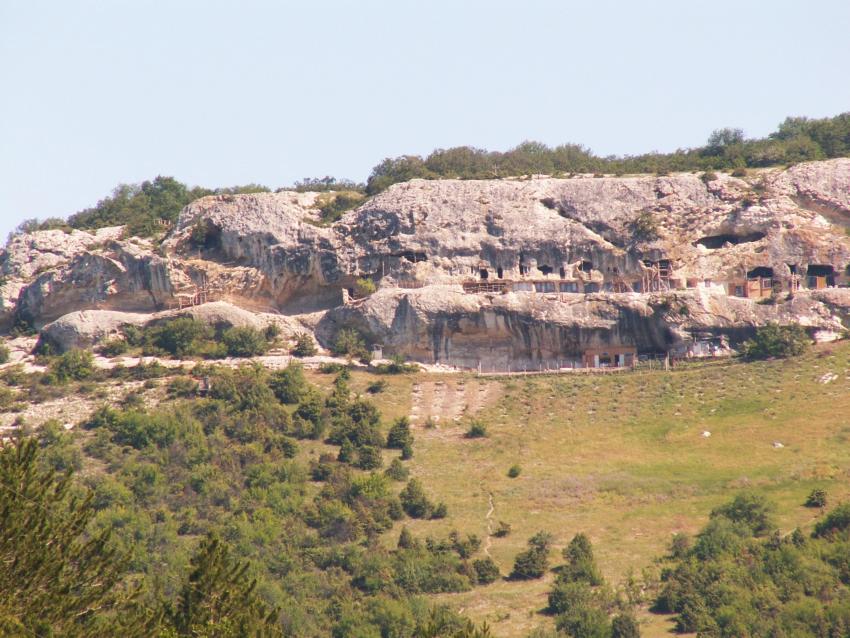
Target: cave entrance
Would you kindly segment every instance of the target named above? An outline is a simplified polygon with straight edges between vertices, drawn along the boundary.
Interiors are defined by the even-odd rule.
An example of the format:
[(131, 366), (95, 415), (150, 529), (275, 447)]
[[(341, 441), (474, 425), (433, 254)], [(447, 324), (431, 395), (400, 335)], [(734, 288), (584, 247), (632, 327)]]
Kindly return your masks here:
[(810, 264), (807, 269), (807, 287), (810, 289), (821, 289), (835, 286), (835, 273), (833, 265), (824, 265)]
[(544, 264), (545, 265), (540, 265), (538, 266), (538, 270), (544, 275), (548, 275), (552, 273), (553, 272), (553, 268), (549, 266)]
[(593, 270), (593, 266), (592, 262), (584, 260), (580, 262), (580, 269), (582, 272), (589, 273)]
[(485, 268), (480, 268), (479, 271), (480, 279), (485, 280), (489, 279), (489, 274), (487, 269)]
[(561, 279), (565, 279), (566, 277), (566, 272), (564, 267), (562, 265), (559, 270), (559, 275)]
[(722, 234), (703, 237), (696, 241), (694, 245), (700, 245), (708, 249), (713, 250), (720, 249), (726, 244), (736, 245), (742, 243), (746, 243), (758, 241), (764, 238), (765, 234), (761, 232), (756, 232), (744, 235), (726, 234)]
[(502, 279), (503, 277), (503, 271), (502, 267), (498, 267), (497, 270), (497, 277), (498, 279)]

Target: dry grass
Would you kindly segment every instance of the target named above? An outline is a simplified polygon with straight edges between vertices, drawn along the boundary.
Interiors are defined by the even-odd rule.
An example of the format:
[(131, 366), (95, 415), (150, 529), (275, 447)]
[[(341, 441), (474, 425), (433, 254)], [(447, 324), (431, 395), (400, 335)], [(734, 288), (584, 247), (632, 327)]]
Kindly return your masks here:
[[(414, 533), (443, 535), (452, 529), (486, 536), (489, 493), (495, 500), (494, 521), (507, 521), (514, 529), (508, 537), (492, 539), (491, 553), (505, 574), (530, 535), (541, 529), (554, 533), (559, 550), (578, 530), (590, 534), (604, 576), (614, 585), (645, 569), (657, 570), (653, 560), (663, 554), (673, 532), (695, 533), (705, 522), (709, 511), (746, 485), (762, 491), (777, 504), (781, 528), (810, 527), (818, 512), (800, 506), (814, 487), (826, 488), (832, 504), (847, 498), (850, 463), (850, 344), (820, 349), (796, 361), (708, 364), (667, 372), (659, 371), (600, 377), (562, 376), (490, 380), (466, 376), (389, 376), (390, 388), (374, 398), (388, 419), (410, 413), (412, 385), (442, 382), (446, 392), (481, 398), (478, 415), (488, 426), (489, 438), (469, 440), (457, 424), (443, 423), (433, 430), (415, 426), (415, 455), (410, 467), (436, 498), (447, 502), (450, 516), (443, 521), (407, 523)], [(546, 582), (521, 583), (501, 582), (466, 593), (438, 597), (478, 620), (487, 620), (499, 637), (523, 636), (533, 627), (552, 622), (538, 612), (545, 604)], [(645, 613), (644, 636), (669, 636), (670, 620)], [(356, 372), (351, 385), (362, 391), (372, 377)], [(515, 463), (523, 468), (519, 478), (508, 478), (507, 471)], [(819, 379), (831, 371), (838, 379), (824, 385)], [(387, 542), (394, 542), (397, 529), (387, 534)]]

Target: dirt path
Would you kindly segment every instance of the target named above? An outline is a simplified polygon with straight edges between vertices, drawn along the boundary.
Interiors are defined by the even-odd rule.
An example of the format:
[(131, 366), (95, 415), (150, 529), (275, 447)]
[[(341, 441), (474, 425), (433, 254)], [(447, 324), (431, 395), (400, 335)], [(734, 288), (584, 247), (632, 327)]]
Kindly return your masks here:
[(492, 545), (492, 537), (493, 533), (492, 524), (492, 516), (495, 510), (494, 500), (492, 492), (488, 492), (488, 497), (489, 509), (485, 517), (487, 525), (487, 535), (483, 550), (485, 555), (491, 558), (490, 549)]

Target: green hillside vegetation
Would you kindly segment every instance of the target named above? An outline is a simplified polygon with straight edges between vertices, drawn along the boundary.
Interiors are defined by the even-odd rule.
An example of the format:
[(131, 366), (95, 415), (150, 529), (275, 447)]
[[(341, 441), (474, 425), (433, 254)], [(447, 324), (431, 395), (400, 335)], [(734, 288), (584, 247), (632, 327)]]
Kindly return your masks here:
[[(566, 176), (575, 173), (592, 173), (596, 175), (653, 174), (664, 175), (672, 172), (728, 170), (737, 175), (746, 175), (746, 169), (788, 165), (800, 162), (850, 156), (850, 112), (831, 117), (818, 119), (788, 117), (767, 138), (746, 138), (742, 130), (733, 128), (715, 129), (704, 146), (667, 153), (654, 152), (632, 156), (598, 156), (584, 146), (573, 143), (552, 147), (528, 140), (505, 152), (491, 151), (466, 146), (435, 150), (426, 157), (408, 155), (385, 159), (372, 169), (366, 184), (331, 177), (307, 178), (281, 190), (336, 192), (336, 195), (324, 195), (317, 204), (323, 224), (335, 221), (346, 211), (361, 204), (367, 195), (377, 194), (393, 184), (416, 178), (494, 179), (539, 174)], [(267, 187), (255, 184), (215, 189), (188, 186), (170, 177), (160, 177), (137, 184), (122, 184), (94, 206), (74, 214), (67, 219), (27, 220), (18, 227), (17, 232), (56, 228), (67, 229), (88, 229), (127, 224), (129, 234), (144, 236), (160, 235), (164, 229), (157, 221), (174, 222), (182, 208), (193, 200), (207, 195), (270, 192)]]
[[(850, 626), (848, 476), (850, 469), (850, 344), (841, 343), (782, 360), (698, 363), (674, 369), (605, 376), (547, 376), (511, 379), (418, 374), (381, 375), (345, 369), (333, 376), (296, 367), (271, 372), (255, 366), (228, 369), (205, 365), (193, 374), (212, 378), (211, 392), (200, 396), (197, 382), (183, 372), (149, 365), (100, 373), (83, 354), (53, 359), (50, 373), (27, 375), (15, 367), (2, 373), (4, 404), (15, 410), (45, 394), (92, 396), (92, 385), (132, 384), (123, 401), (98, 409), (73, 431), (48, 422), (30, 439), (0, 452), (0, 479), (6, 515), (51, 498), (48, 521), (16, 513), (0, 535), (0, 550), (45, 567), (29, 580), (5, 572), (1, 600), (31, 602), (0, 604), (3, 626), (64, 635), (92, 636), (150, 628), (154, 636), (243, 635), (247, 626), (265, 635), (394, 637), (471, 635), (518, 636), (664, 636), (677, 629), (712, 636), (840, 636)], [(454, 420), (410, 419), (414, 386), (439, 384), (444, 393), (487, 397), (478, 413)], [(94, 571), (102, 576), (96, 589), (77, 589)], [(67, 622), (74, 606), (100, 609)], [(472, 425), (485, 427), (486, 437), (467, 437)], [(77, 598), (61, 598), (63, 586), (80, 592)], [(28, 593), (37, 590), (46, 600), (63, 599), (61, 608)], [(223, 592), (234, 605), (217, 608)], [(382, 392), (366, 393), (380, 379)]]

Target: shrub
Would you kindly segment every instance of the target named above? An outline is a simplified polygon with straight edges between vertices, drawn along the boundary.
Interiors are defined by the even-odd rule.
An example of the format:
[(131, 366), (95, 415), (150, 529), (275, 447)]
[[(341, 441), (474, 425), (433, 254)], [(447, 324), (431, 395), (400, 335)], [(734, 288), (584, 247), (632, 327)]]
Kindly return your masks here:
[(300, 402), (306, 395), (309, 390), (309, 386), (303, 372), (302, 366), (298, 362), (293, 362), (284, 369), (276, 371), (272, 374), (269, 383), (270, 387), (279, 401), (285, 404), (295, 404)]
[(316, 355), (318, 351), (313, 339), (308, 333), (299, 333), (294, 336), (295, 344), (290, 351), (293, 356), (300, 357), (311, 357)]
[(399, 495), (403, 510), (406, 514), (412, 518), (429, 518), (433, 511), (434, 507), (428, 498), (420, 481), (414, 478), (409, 480), (406, 486), (402, 490)]
[(560, 569), (558, 576), (559, 580), (569, 582), (582, 581), (592, 586), (601, 585), (603, 581), (595, 562), (591, 543), (588, 537), (582, 533), (577, 533), (563, 551), (562, 555), (567, 562)]
[(737, 495), (732, 501), (713, 510), (709, 516), (713, 519), (722, 517), (745, 526), (756, 536), (765, 534), (775, 528), (771, 515), (773, 507), (762, 495), (746, 492)]
[(433, 519), (442, 519), (446, 517), (448, 512), (447, 505), (443, 502), (439, 502), (433, 509), (430, 518)]
[(265, 337), (264, 333), (250, 326), (242, 326), (240, 327), (233, 327), (225, 331), (222, 336), (228, 355), (234, 357), (251, 357), (261, 355), (268, 351), (269, 345)]
[(501, 538), (509, 535), (511, 531), (511, 525), (508, 523), (500, 520), (497, 526), (493, 533), (493, 536)]
[(489, 557), (473, 561), (473, 568), (475, 572), (477, 581), (480, 584), (486, 585), (494, 582), (501, 577), (499, 568), (493, 560)]
[(540, 531), (528, 540), (528, 549), (516, 556), (512, 572), (510, 578), (514, 580), (527, 580), (541, 578), (549, 568), (549, 553), (552, 541), (551, 534)]
[(409, 476), (409, 471), (399, 459), (393, 459), (389, 466), (385, 471), (385, 475), (396, 481), (406, 481)]
[(515, 464), (510, 467), (507, 474), (508, 478), (515, 478), (519, 476), (521, 472), (521, 467)]
[(381, 379), (371, 383), (366, 389), (366, 392), (370, 394), (377, 394), (383, 392), (387, 388), (389, 384), (386, 380)]
[(369, 354), (366, 348), (365, 342), (359, 332), (353, 328), (342, 328), (337, 334), (332, 346), (332, 350), (335, 355), (361, 359), (368, 358)]
[(357, 449), (357, 467), (364, 470), (379, 469), (383, 463), (380, 447), (365, 445)]
[(717, 174), (711, 171), (707, 171), (702, 174), (700, 178), (706, 184), (710, 182), (718, 179)]
[(657, 223), (651, 212), (642, 210), (632, 224), (632, 232), (635, 239), (641, 241), (651, 241), (659, 237), (659, 232)]
[(783, 358), (800, 355), (804, 353), (810, 345), (810, 341), (803, 327), (798, 324), (782, 326), (773, 323), (757, 328), (754, 337), (743, 344), (741, 352), (744, 357), (751, 360), (765, 359), (774, 357)]
[(386, 447), (390, 449), (402, 449), (412, 444), (413, 438), (410, 429), (410, 422), (407, 416), (402, 416), (397, 419), (391, 427), (387, 436)]
[(375, 366), (375, 371), (380, 374), (400, 374), (417, 372), (420, 368), (415, 364), (411, 364), (405, 363), (404, 358), (400, 355), (392, 355), (389, 363), (385, 363)]
[(4, 344), (0, 344), (0, 365), (4, 364), (8, 362), (10, 358), (10, 351), (9, 347)]
[(207, 325), (190, 317), (178, 317), (161, 324), (146, 328), (144, 340), (154, 346), (174, 356), (181, 357), (199, 355), (203, 350), (204, 342), (210, 340), (213, 336), (212, 331)]
[(466, 438), (484, 438), (488, 436), (488, 433), (486, 425), (479, 421), (475, 420), (471, 422), (469, 427), (465, 435)]
[(125, 353), (129, 350), (130, 347), (126, 339), (118, 338), (113, 338), (105, 341), (100, 345), (99, 350), (102, 355), (108, 357), (115, 357)]
[(198, 382), (187, 376), (179, 376), (174, 378), (168, 383), (167, 390), (169, 396), (185, 398), (195, 396), (198, 390)]
[(50, 365), (51, 373), (59, 383), (66, 383), (71, 380), (80, 381), (91, 377), (94, 373), (93, 356), (90, 351), (77, 349), (71, 349), (61, 355), (52, 361)]
[(736, 177), (745, 177), (747, 176), (747, 172), (746, 168), (742, 167), (737, 167), (732, 171), (731, 176)]
[(640, 638), (640, 631), (638, 623), (635, 617), (630, 613), (623, 613), (613, 617), (611, 629), (611, 638)]
[(827, 516), (816, 524), (813, 533), (813, 537), (820, 537), (829, 536), (836, 533), (844, 532), (850, 528), (850, 503), (846, 503), (840, 505), (827, 514)]
[(822, 508), (826, 506), (827, 502), (827, 496), (825, 490), (821, 489), (814, 489), (808, 496), (805, 503), (805, 507), (813, 507)]
[(358, 278), (355, 283), (354, 288), (355, 296), (358, 298), (366, 297), (376, 292), (376, 286), (373, 280), (366, 278)]

